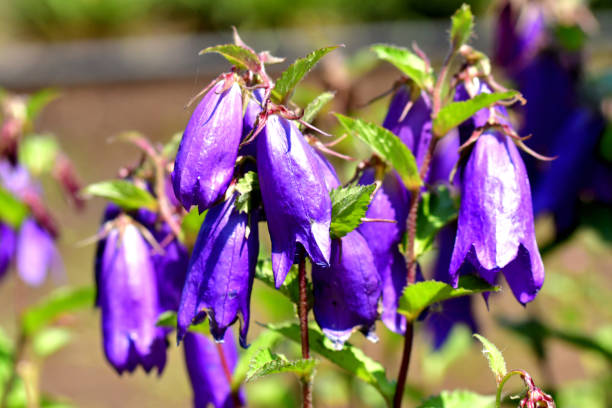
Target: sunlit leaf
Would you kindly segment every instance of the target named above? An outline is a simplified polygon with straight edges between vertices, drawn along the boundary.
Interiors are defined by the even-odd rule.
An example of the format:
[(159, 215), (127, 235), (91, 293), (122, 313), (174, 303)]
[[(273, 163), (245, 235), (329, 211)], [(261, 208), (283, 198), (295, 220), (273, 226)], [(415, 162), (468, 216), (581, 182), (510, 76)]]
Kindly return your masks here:
[(376, 53), (379, 58), (392, 64), (417, 84), (420, 88), (425, 89), (433, 86), (433, 76), (428, 70), (427, 66), (424, 60), (406, 48), (383, 44), (372, 45), (371, 49)]
[(241, 69), (247, 69), (255, 72), (259, 72), (261, 64), (258, 56), (250, 50), (241, 46), (233, 44), (225, 44), (205, 48), (198, 53), (201, 55), (208, 53), (218, 53), (224, 57), (233, 65)]
[(127, 210), (133, 210), (141, 208), (145, 208), (155, 210), (157, 206), (157, 200), (147, 191), (126, 180), (110, 180), (92, 184), (84, 188), (84, 193), (90, 195), (104, 198)]
[(442, 391), (438, 396), (431, 397), (418, 406), (418, 408), (493, 408), (495, 400), (495, 396), (486, 396), (474, 393), (475, 392), (464, 390), (456, 390), (454, 391)]
[(501, 352), (494, 344), (484, 337), (478, 334), (474, 334), (474, 337), (478, 339), (483, 345), (483, 353), (487, 359), (491, 370), (494, 374), (498, 385), (500, 383), (507, 372), (505, 360)]
[(250, 363), (249, 369), (246, 376), (246, 382), (250, 382), (267, 375), (279, 373), (290, 372), (294, 373), (301, 378), (306, 378), (310, 377), (316, 364), (315, 359), (301, 359), (293, 361), (288, 360), (284, 355), (274, 353), (268, 348), (264, 348), (255, 353)]
[[(311, 123), (315, 118), (322, 108), (327, 104), (334, 98), (335, 94), (334, 92), (324, 92), (319, 95), (310, 102), (306, 107), (303, 114), (302, 119), (304, 122)], [(303, 129), (305, 125), (299, 124), (300, 128)]]
[(436, 234), (442, 227), (457, 217), (458, 207), (457, 203), (450, 194), (449, 188), (445, 186), (438, 186), (435, 190), (422, 193), (422, 197), (418, 209), (417, 230), (415, 240), (415, 253), (417, 258), (432, 248)]
[(29, 210), (27, 206), (8, 191), (1, 187), (0, 188), (0, 220), (9, 225), (15, 229), (19, 228), (25, 217), (29, 214)]
[(376, 187), (375, 183), (370, 185), (355, 185), (344, 187), (339, 187), (330, 191), (330, 195), (332, 203), (332, 214), (331, 219), (330, 234), (332, 238), (341, 238), (358, 227), (361, 223), (362, 219), (365, 215), (370, 203), (372, 194)]
[(473, 32), (474, 24), (474, 18), (470, 6), (464, 3), (454, 14), (451, 18), (451, 43), (454, 49), (458, 49), (469, 40)]

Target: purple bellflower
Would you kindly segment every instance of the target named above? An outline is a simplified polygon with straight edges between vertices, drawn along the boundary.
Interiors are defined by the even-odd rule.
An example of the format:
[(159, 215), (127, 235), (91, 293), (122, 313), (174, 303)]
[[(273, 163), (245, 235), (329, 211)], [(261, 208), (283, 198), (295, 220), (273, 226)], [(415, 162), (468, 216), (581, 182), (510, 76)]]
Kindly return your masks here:
[(208, 312), (210, 316), (210, 332), (217, 341), (222, 341), (226, 329), (240, 317), (241, 321), (240, 342), (246, 348), (246, 337), (249, 325), (250, 299), (258, 253), (258, 234), (256, 217), (252, 215), (249, 223), (249, 214), (238, 212), (234, 206), (235, 197), (210, 209), (200, 230), (189, 265), (187, 278), (183, 290), (177, 318), (178, 339), (182, 339), (191, 324), (202, 320)]
[(34, 286), (38, 286), (43, 283), (49, 271), (60, 273), (64, 270), (59, 253), (54, 243), (52, 236), (33, 219), (28, 217), (22, 224), (18, 235), (16, 251), (16, 261), (18, 273), (22, 280), (28, 284)]
[(224, 194), (232, 178), (239, 145), (242, 135), (243, 120), (242, 113), (242, 97), (240, 87), (237, 83), (233, 83), (228, 89), (224, 89), (226, 82), (222, 81), (217, 84), (206, 94), (193, 113), (184, 133), (177, 153), (174, 170), (172, 174), (172, 182), (176, 196), (187, 210), (193, 205), (197, 205), (201, 213), (208, 208)]
[[(485, 131), (475, 143), (466, 164), (461, 170), (460, 182), (462, 199), (458, 217), (458, 230), (450, 266), (450, 272), (453, 285), (457, 284), (461, 266), (467, 261), (477, 269), (477, 273), (490, 284), (494, 284), (497, 274), (502, 272), (519, 303), (525, 304), (533, 300), (544, 282), (544, 269), (535, 238), (530, 186), (525, 166), (516, 146), (510, 138), (497, 131)], [(460, 131), (475, 127), (482, 126), (488, 117), (489, 109), (485, 108), (477, 113)], [(504, 110), (495, 107), (496, 114), (506, 121)], [(479, 86), (481, 92), (491, 92), (484, 83)], [(456, 96), (461, 98), (463, 93), (458, 89)]]
[[(193, 401), (194, 407), (235, 408), (234, 398), (239, 398), (241, 405), (246, 401), (242, 392), (236, 397), (232, 396), (229, 378), (235, 368), (238, 359), (238, 355), (233, 334), (229, 329), (223, 337), (223, 344), (216, 344), (204, 335), (199, 333), (190, 332), (185, 335), (184, 342), (184, 356), (194, 395)], [(222, 357), (219, 350), (223, 353)]]
[(166, 363), (166, 342), (163, 328), (156, 327), (159, 311), (156, 274), (149, 253), (149, 248), (135, 226), (126, 224), (121, 234), (117, 229), (111, 230), (106, 240), (99, 266), (99, 290), (98, 300), (102, 313), (102, 324), (104, 348), (107, 359), (119, 374), (125, 371), (132, 372), (140, 363), (147, 373), (155, 366), (160, 374)]
[(331, 220), (331, 200), (315, 153), (299, 131), (294, 123), (276, 115), (269, 117), (264, 129), (257, 139), (257, 164), (263, 203), (272, 244), (272, 264), (276, 286), (280, 287), (293, 263), (298, 243), (302, 245), (314, 263), (323, 266), (329, 265), (331, 242), (329, 231)]
[(14, 229), (8, 225), (0, 221), (0, 279), (4, 276), (8, 269), (12, 261), (16, 249), (17, 235)]

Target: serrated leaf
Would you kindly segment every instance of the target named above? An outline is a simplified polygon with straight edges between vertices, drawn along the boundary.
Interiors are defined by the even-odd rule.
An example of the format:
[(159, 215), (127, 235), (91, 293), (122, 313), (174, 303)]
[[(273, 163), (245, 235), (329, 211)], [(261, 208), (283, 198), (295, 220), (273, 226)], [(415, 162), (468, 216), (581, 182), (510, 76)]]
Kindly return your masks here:
[(395, 134), (382, 127), (375, 124), (358, 119), (354, 119), (337, 113), (336, 115), (340, 123), (348, 133), (355, 135), (372, 148), (372, 150), (397, 171), (405, 185), (410, 190), (417, 190), (421, 185), (421, 181), (415, 159), (412, 153)]
[[(365, 382), (372, 385), (383, 397), (388, 402), (392, 401), (395, 388), (395, 384), (387, 379), (384, 368), (381, 364), (365, 355), (362, 350), (346, 342), (340, 350), (335, 349), (331, 341), (325, 337), (323, 333), (317, 327), (311, 326), (309, 329), (309, 342), (311, 351), (317, 353), (355, 376)], [(300, 344), (301, 340), (301, 334), (299, 325), (292, 323), (282, 323), (280, 324), (271, 324), (266, 327), (272, 330), (278, 332), (296, 343)]]
[(268, 330), (261, 333), (249, 346), (241, 355), (234, 369), (231, 384), (231, 389), (235, 391), (239, 389), (241, 385), (245, 380), (247, 376), (247, 372), (249, 371), (251, 361), (260, 349), (273, 348), (281, 339), (281, 334)]
[(474, 18), (470, 6), (464, 3), (454, 14), (451, 18), (451, 46), (456, 50), (468, 41), (473, 32), (474, 24)]
[(505, 91), (507, 92), (482, 93), (469, 100), (450, 103), (442, 108), (433, 122), (433, 131), (436, 137), (442, 137), (452, 129), (459, 125), (463, 122), (468, 119), (481, 109), (488, 107), (499, 101), (512, 98), (520, 94), (516, 91)]
[[(278, 290), (292, 302), (295, 304), (299, 303), (299, 292), (298, 269), (297, 265), (293, 265), (287, 275), (282, 285)], [(275, 281), (270, 258), (258, 258), (255, 277), (262, 282), (271, 288), (276, 290)], [(308, 304), (312, 306), (312, 281), (307, 281)]]
[(269, 348), (265, 348), (258, 351), (253, 357), (250, 363), (249, 369), (246, 376), (246, 382), (254, 381), (256, 379), (267, 375), (286, 372), (292, 372), (301, 378), (307, 378), (311, 376), (317, 361), (313, 359), (301, 359), (293, 361), (289, 361), (284, 355), (273, 353)]
[(442, 391), (439, 395), (431, 397), (422, 403), (418, 408), (493, 408), (495, 400), (495, 396), (486, 396), (474, 393), (475, 392), (464, 390), (455, 390), (453, 391)]
[[(175, 311), (168, 310), (160, 314), (156, 323), (156, 327), (164, 327), (169, 328), (176, 329), (177, 325), (177, 315)], [(202, 322), (197, 324), (193, 324), (188, 327), (188, 331), (200, 333), (206, 335), (210, 335), (210, 331), (209, 326), (208, 319), (206, 319)]]
[(85, 194), (101, 197), (111, 201), (126, 210), (133, 210), (141, 208), (146, 208), (151, 210), (155, 210), (157, 206), (157, 200), (147, 191), (126, 180), (109, 180), (92, 184), (84, 188)]
[(253, 171), (249, 171), (242, 176), (236, 183), (235, 187), (239, 194), (235, 202), (235, 206), (238, 211), (241, 212), (249, 213), (252, 208), (253, 204), (257, 202), (257, 197), (259, 194), (259, 182), (257, 173)]
[(273, 95), (276, 102), (282, 102), (288, 99), (297, 85), (302, 79), (316, 64), (321, 58), (334, 49), (338, 48), (338, 46), (329, 46), (314, 51), (302, 58), (298, 59), (293, 63), (284, 71), (276, 82), (275, 86), (273, 89)]
[(370, 48), (377, 54), (378, 58), (386, 61), (392, 64), (404, 74), (414, 81), (421, 89), (426, 89), (433, 86), (433, 75), (428, 71), (426, 63), (424, 60), (406, 48), (383, 44), (376, 44)]
[(60, 96), (59, 92), (56, 89), (43, 89), (35, 93), (30, 95), (27, 99), (26, 106), (26, 111), (27, 117), (29, 121), (34, 121), (42, 109), (48, 104), (52, 101)]
[(232, 44), (225, 44), (205, 48), (199, 52), (199, 56), (208, 53), (218, 53), (224, 57), (233, 65), (241, 69), (247, 69), (256, 73), (260, 71), (261, 65), (259, 58), (255, 53), (248, 49), (238, 45)]
[(436, 303), (453, 298), (485, 292), (494, 292), (499, 291), (499, 287), (492, 286), (483, 280), (473, 275), (460, 276), (458, 287), (454, 288), (449, 284), (439, 281), (429, 280), (415, 283), (406, 287), (399, 301), (398, 313), (405, 315), (409, 321), (413, 321), (417, 319), (422, 312), (428, 307)]
[(32, 343), (32, 348), (37, 355), (44, 358), (53, 354), (65, 346), (71, 341), (72, 337), (71, 333), (67, 329), (56, 327), (52, 327), (43, 330), (34, 336)]
[(435, 190), (422, 193), (422, 197), (418, 209), (417, 230), (415, 238), (415, 254), (418, 257), (427, 252), (433, 245), (436, 234), (446, 224), (457, 217), (458, 209), (457, 203), (452, 197), (448, 187), (444, 186), (438, 186)]
[[(335, 92), (324, 92), (319, 95), (310, 102), (306, 107), (302, 116), (302, 119), (304, 122), (311, 123), (323, 107), (333, 99), (335, 95)], [(304, 125), (300, 124), (300, 129), (304, 129)]]
[(355, 229), (361, 224), (361, 220), (365, 215), (370, 203), (372, 194), (376, 187), (375, 183), (370, 185), (358, 185), (343, 187), (339, 187), (330, 191), (330, 195), (332, 203), (332, 212), (330, 230), (330, 234), (332, 238), (340, 238), (346, 235)]
[(18, 228), (29, 213), (28, 207), (21, 201), (8, 191), (1, 187), (0, 188), (0, 220), (15, 229)]
[(497, 384), (500, 384), (503, 378), (507, 374), (506, 364), (503, 356), (501, 352), (494, 344), (484, 337), (478, 334), (472, 335), (479, 340), (483, 345), (483, 353), (487, 359), (491, 370), (494, 374), (496, 379)]
[(19, 161), (27, 167), (31, 173), (38, 175), (51, 172), (54, 168), (57, 155), (60, 149), (56, 140), (51, 136), (29, 136), (22, 141), (19, 148)]
[(95, 291), (93, 287), (88, 286), (77, 288), (61, 288), (56, 290), (41, 301), (25, 310), (21, 319), (21, 330), (27, 335), (32, 335), (64, 314), (76, 311), (80, 309), (94, 307)]

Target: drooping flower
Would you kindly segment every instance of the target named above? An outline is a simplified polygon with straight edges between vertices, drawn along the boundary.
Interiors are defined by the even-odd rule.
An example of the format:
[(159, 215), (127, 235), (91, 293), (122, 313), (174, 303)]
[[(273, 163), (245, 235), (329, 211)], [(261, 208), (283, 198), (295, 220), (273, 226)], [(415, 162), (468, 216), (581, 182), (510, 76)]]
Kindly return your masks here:
[(258, 236), (256, 216), (252, 215), (249, 223), (249, 214), (239, 212), (234, 208), (235, 197), (210, 209), (199, 232), (190, 262), (186, 281), (183, 290), (177, 318), (178, 340), (183, 337), (190, 324), (202, 320), (207, 313), (210, 317), (210, 332), (217, 341), (221, 341), (227, 328), (241, 317), (240, 343), (246, 348), (246, 337), (249, 325), (250, 299), (258, 252)]
[(14, 256), (16, 247), (17, 235), (14, 229), (8, 225), (0, 221), (0, 278), (4, 276), (8, 269)]
[[(263, 89), (257, 89), (252, 92), (253, 98), (250, 98), (247, 104), (243, 121), (243, 142), (249, 137), (256, 124), (258, 115), (262, 110), (262, 106), (264, 95)], [(242, 156), (256, 156), (256, 141), (251, 141), (240, 148), (239, 154)]]
[(331, 200), (318, 164), (315, 154), (293, 122), (275, 115), (269, 117), (263, 132), (257, 138), (257, 164), (262, 198), (272, 244), (272, 263), (276, 286), (280, 287), (293, 263), (296, 250), (296, 243), (301, 244), (315, 264), (328, 265), (331, 245), (329, 231), (331, 220)]
[(98, 299), (102, 314), (102, 325), (104, 349), (107, 359), (119, 374), (125, 371), (132, 372), (139, 364), (148, 372), (155, 366), (160, 374), (166, 363), (166, 342), (163, 328), (156, 327), (159, 311), (156, 276), (147, 245), (135, 226), (128, 224), (120, 231), (114, 228), (107, 236), (99, 266)]
[(18, 273), (22, 280), (28, 284), (34, 286), (38, 286), (43, 283), (49, 271), (61, 273), (63, 268), (60, 256), (51, 235), (32, 218), (27, 218), (22, 224), (19, 231), (16, 250), (16, 263)]
[(193, 205), (197, 205), (201, 212), (208, 208), (224, 194), (231, 180), (242, 134), (243, 121), (242, 112), (242, 97), (239, 84), (234, 83), (226, 89), (226, 81), (221, 81), (206, 94), (195, 110), (186, 128), (177, 153), (174, 170), (172, 174), (172, 182), (176, 196), (187, 210)]
[(223, 344), (216, 344), (204, 335), (199, 333), (190, 332), (185, 335), (184, 342), (184, 356), (194, 395), (193, 399), (194, 407), (236, 408), (235, 399), (239, 399), (242, 406), (246, 401), (241, 391), (237, 396), (233, 396), (230, 387), (230, 378), (237, 363), (238, 355), (233, 334), (229, 329), (223, 337)]

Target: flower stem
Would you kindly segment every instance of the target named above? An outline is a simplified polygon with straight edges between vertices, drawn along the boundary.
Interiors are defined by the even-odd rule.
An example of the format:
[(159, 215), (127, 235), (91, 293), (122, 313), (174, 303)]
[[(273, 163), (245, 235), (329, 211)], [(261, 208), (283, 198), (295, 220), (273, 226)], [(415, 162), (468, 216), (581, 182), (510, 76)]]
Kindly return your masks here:
[(401, 406), (409, 365), (411, 354), (413, 339), (413, 325), (411, 321), (407, 323), (406, 331), (404, 337), (405, 340), (399, 374), (398, 373), (397, 387), (394, 396), (393, 403), (393, 407), (400, 408)]
[(2, 392), (0, 399), (0, 408), (7, 408), (8, 399), (18, 375), (18, 365), (22, 358), (24, 353), (27, 339), (23, 330), (18, 337), (14, 353), (10, 374), (5, 383)]
[[(305, 256), (302, 256), (299, 263), (298, 275), (299, 283), (299, 303), (298, 308), (300, 324), (301, 336), (302, 358), (306, 359), (310, 358), (309, 347), (308, 318), (307, 278), (306, 277)], [(308, 408), (312, 407), (312, 375), (304, 376), (301, 381), (302, 385), (303, 407)]]
[[(230, 369), (224, 352), (222, 343), (216, 343), (216, 347), (224, 373), (229, 384), (233, 383), (232, 382), (232, 373)], [(232, 390), (231, 395), (232, 400), (234, 408), (239, 408), (243, 406), (238, 393), (238, 390)]]

